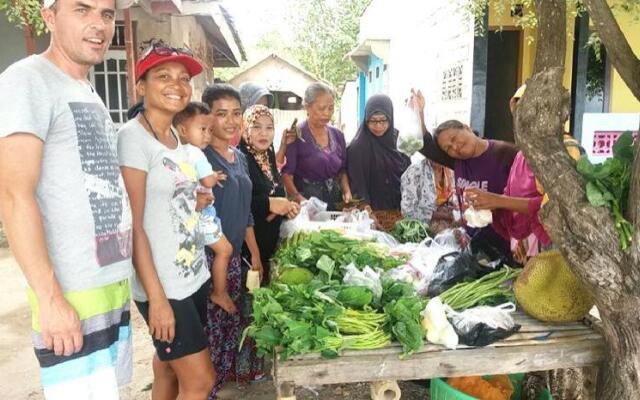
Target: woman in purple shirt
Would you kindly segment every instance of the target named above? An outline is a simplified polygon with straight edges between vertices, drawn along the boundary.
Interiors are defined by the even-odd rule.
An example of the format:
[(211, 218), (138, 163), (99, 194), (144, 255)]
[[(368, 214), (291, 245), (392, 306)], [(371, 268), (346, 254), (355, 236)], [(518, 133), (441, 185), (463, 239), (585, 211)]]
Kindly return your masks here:
[[(424, 139), (424, 146), (421, 152), (427, 158), (454, 170), (456, 190), (461, 211), (465, 204), (464, 192), (468, 189), (474, 188), (493, 193), (502, 194), (506, 185), (511, 166), (518, 151), (516, 146), (512, 143), (494, 140), (489, 140), (476, 136), (469, 127), (456, 120), (450, 120), (439, 125), (432, 136), (426, 129), (423, 121)], [(483, 250), (490, 256), (500, 256), (509, 263), (513, 260), (509, 241), (500, 236), (491, 225), (481, 229), (465, 228), (472, 238), (472, 247)], [(420, 110), (424, 110), (424, 99), (419, 91), (413, 94), (412, 99)], [(423, 112), (420, 118), (424, 121)]]
[(349, 182), (346, 171), (346, 145), (343, 133), (329, 124), (334, 112), (335, 102), (335, 94), (332, 88), (320, 82), (311, 85), (306, 89), (304, 102), (308, 117), (299, 127), (302, 136), (286, 147), (286, 163), (282, 171), (282, 179), (289, 197), (299, 203), (313, 196), (320, 199), (328, 204), (328, 210), (335, 210), (336, 204), (342, 201), (346, 203), (350, 202), (352, 197)]

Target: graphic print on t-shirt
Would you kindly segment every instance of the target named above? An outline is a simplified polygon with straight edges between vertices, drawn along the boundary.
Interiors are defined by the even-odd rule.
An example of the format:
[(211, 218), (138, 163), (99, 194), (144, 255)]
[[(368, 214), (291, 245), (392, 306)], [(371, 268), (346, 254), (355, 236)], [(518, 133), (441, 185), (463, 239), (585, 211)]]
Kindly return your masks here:
[(197, 250), (203, 247), (204, 241), (202, 235), (197, 228), (200, 214), (194, 211), (196, 207), (196, 188), (198, 183), (195, 168), (187, 163), (177, 163), (166, 157), (162, 159), (164, 167), (172, 172), (175, 178), (176, 188), (171, 200), (171, 213), (174, 230), (178, 238), (179, 247), (176, 255), (175, 264), (179, 267), (178, 275), (186, 278), (192, 273), (196, 276), (204, 264), (203, 252)]
[(463, 178), (457, 178), (456, 183), (456, 192), (458, 199), (458, 203), (461, 211), (463, 211), (464, 197), (464, 193), (466, 189), (473, 188), (479, 189), (485, 191), (489, 191), (489, 182), (486, 180), (479, 181), (477, 180), (470, 180)]
[(68, 103), (75, 122), (77, 134), (78, 149), (84, 177), (85, 189), (88, 196), (94, 220), (96, 248), (96, 258), (99, 266), (107, 266), (132, 257), (132, 225), (130, 208), (128, 199), (120, 173), (117, 152), (115, 129), (109, 116), (101, 105), (97, 103), (78, 103)]

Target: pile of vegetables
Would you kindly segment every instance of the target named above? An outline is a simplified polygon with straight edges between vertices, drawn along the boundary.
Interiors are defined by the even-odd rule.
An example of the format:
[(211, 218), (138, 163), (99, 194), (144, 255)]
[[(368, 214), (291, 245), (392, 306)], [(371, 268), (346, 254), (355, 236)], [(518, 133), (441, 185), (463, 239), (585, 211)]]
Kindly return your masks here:
[(619, 238), (620, 247), (624, 252), (629, 248), (633, 235), (633, 225), (624, 217), (627, 215), (631, 176), (633, 166), (634, 152), (633, 135), (627, 131), (622, 134), (613, 146), (613, 157), (600, 164), (592, 164), (585, 155), (577, 162), (577, 170), (586, 179), (586, 194), (590, 204), (596, 207), (608, 207), (615, 223)]
[(521, 271), (520, 269), (513, 269), (507, 267), (490, 273), (474, 281), (459, 283), (444, 292), (439, 296), (444, 304), (448, 305), (453, 309), (457, 311), (466, 309), (478, 305), (496, 305), (513, 299), (513, 292), (512, 288), (513, 282), (517, 277)]
[(396, 223), (392, 232), (391, 233), (399, 242), (404, 243), (410, 242), (413, 243), (419, 243), (431, 235), (431, 234), (427, 226), (420, 221), (413, 219), (402, 219)]
[[(247, 336), (254, 338), (259, 356), (277, 353), (283, 361), (295, 355), (314, 352), (330, 358), (338, 356), (342, 350), (378, 349), (387, 346), (393, 339), (402, 345), (402, 358), (418, 351), (423, 347), (425, 333), (421, 314), (429, 300), (417, 295), (413, 283), (397, 281), (382, 272), (406, 263), (404, 259), (390, 256), (388, 250), (374, 243), (348, 238), (335, 231), (326, 230), (308, 233), (297, 233), (281, 245), (274, 257), (276, 268), (273, 280), (269, 287), (256, 289), (253, 293), (253, 322), (243, 333), (243, 342)], [(494, 304), (513, 297), (509, 282), (517, 276), (518, 271), (507, 268), (489, 274), (473, 282), (461, 283), (444, 292), (441, 296), (443, 302), (458, 310), (480, 304)], [(402, 228), (406, 239), (421, 241), (425, 228), (406, 220)]]
[(343, 273), (337, 266), (345, 266), (352, 263), (361, 268), (365, 266), (387, 270), (403, 264), (403, 259), (389, 256), (385, 250), (375, 243), (348, 238), (335, 231), (329, 230), (324, 230), (316, 232), (296, 232), (293, 236), (283, 243), (274, 256), (273, 259), (282, 271), (292, 267), (300, 267), (308, 269), (314, 275), (322, 273), (325, 280), (342, 279)]
[[(244, 336), (249, 336), (255, 339), (259, 356), (271, 354), (275, 349), (283, 360), (293, 355), (319, 351), (324, 357), (336, 357), (341, 350), (352, 349), (372, 349), (384, 347), (390, 343), (392, 337), (384, 331), (385, 316), (370, 308), (362, 310), (348, 309), (340, 302), (335, 299), (342, 289), (335, 285), (327, 285), (317, 279), (306, 285), (286, 285), (276, 283), (267, 288), (259, 288), (254, 291), (253, 312), (254, 322), (244, 331)], [(359, 297), (371, 298), (366, 292), (366, 287), (352, 292), (348, 296), (353, 300)]]

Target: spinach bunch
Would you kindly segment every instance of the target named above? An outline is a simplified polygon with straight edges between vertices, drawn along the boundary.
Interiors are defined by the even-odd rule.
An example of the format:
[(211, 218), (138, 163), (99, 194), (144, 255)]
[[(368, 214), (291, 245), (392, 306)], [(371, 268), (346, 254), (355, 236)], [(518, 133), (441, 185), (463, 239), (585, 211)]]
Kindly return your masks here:
[(619, 239), (621, 250), (626, 251), (631, 244), (633, 233), (633, 228), (631, 224), (625, 217), (627, 215), (631, 176), (633, 166), (634, 152), (633, 135), (627, 131), (622, 134), (613, 146), (613, 157), (600, 164), (592, 164), (585, 155), (577, 162), (577, 171), (587, 180), (586, 189), (586, 194), (590, 204), (596, 207), (608, 207), (614, 220)]
[(403, 356), (411, 355), (422, 347), (424, 334), (421, 324), (421, 317), (420, 313), (426, 305), (426, 301), (416, 296), (405, 296), (399, 298), (384, 306), (384, 311), (387, 321), (387, 327), (392, 333), (394, 338), (403, 345)]
[(411, 243), (419, 243), (431, 235), (431, 233), (425, 224), (420, 221), (413, 219), (404, 219), (396, 222), (392, 234), (399, 242), (404, 243), (410, 242)]

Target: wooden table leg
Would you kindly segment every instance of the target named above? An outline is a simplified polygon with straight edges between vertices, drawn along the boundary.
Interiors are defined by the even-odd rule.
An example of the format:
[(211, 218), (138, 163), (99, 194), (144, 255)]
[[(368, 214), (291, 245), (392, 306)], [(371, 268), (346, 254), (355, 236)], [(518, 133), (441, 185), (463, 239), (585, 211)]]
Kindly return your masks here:
[(281, 382), (283, 383), (278, 383), (276, 388), (277, 392), (277, 400), (296, 400), (295, 391), (295, 385), (289, 382)]
[(380, 381), (370, 382), (370, 394), (372, 400), (399, 400), (401, 397), (401, 391), (396, 381), (391, 381), (388, 380), (384, 381)]

